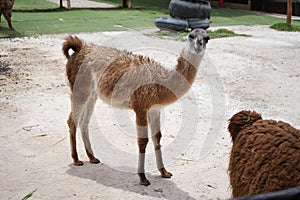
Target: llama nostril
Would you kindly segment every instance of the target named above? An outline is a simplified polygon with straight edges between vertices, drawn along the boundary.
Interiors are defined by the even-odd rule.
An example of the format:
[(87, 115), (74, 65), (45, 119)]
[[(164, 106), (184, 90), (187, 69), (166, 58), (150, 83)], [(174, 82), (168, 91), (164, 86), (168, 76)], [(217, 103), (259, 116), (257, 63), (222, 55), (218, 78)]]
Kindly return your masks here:
[(197, 40), (197, 44), (201, 46), (202, 44), (202, 40)]

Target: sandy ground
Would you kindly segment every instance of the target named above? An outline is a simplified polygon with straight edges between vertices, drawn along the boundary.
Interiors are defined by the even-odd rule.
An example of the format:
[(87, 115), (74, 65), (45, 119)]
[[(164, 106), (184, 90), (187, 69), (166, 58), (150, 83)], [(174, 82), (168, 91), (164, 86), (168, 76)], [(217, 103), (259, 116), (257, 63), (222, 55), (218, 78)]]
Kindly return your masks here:
[[(0, 199), (20, 199), (31, 191), (37, 189), (30, 199), (204, 199), (230, 199), (231, 192), (227, 170), (228, 161), (231, 145), (230, 137), (226, 130), (228, 118), (241, 109), (250, 109), (262, 113), (263, 117), (286, 121), (300, 129), (300, 109), (299, 105), (300, 95), (300, 33), (277, 32), (265, 26), (240, 26), (228, 28), (239, 33), (248, 34), (253, 37), (235, 37), (210, 40), (196, 80), (191, 90), (179, 101), (163, 110), (162, 131), (163, 156), (167, 167), (174, 175), (171, 179), (162, 179), (155, 168), (152, 144), (147, 146), (146, 168), (148, 178), (152, 184), (148, 187), (140, 186), (135, 172), (137, 164), (137, 148), (134, 124), (134, 117), (132, 112), (113, 110), (99, 100), (91, 122), (91, 139), (95, 155), (101, 160), (102, 164), (95, 165), (88, 163), (79, 134), (78, 149), (80, 158), (84, 161), (84, 166), (78, 167), (73, 166), (70, 155), (68, 133), (66, 119), (70, 110), (69, 90), (64, 71), (66, 60), (62, 55), (61, 48), (63, 40), (67, 35), (48, 35), (8, 39), (0, 39), (0, 138), (2, 158), (0, 162)], [(177, 57), (185, 42), (160, 39), (137, 32), (123, 32), (80, 33), (76, 34), (87, 42), (112, 46), (149, 56), (169, 67), (175, 65)]]

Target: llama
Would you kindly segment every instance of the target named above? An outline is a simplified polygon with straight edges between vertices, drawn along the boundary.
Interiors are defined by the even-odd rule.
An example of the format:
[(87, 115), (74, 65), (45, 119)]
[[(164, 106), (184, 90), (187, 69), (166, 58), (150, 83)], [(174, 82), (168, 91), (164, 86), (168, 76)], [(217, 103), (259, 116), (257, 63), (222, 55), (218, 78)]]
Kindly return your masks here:
[(243, 110), (234, 115), (229, 121), (228, 129), (231, 135), (233, 144), (230, 157), (229, 168), (230, 181), (232, 188), (232, 193), (233, 197), (239, 197), (283, 190), (295, 187), (300, 185), (300, 130), (296, 129), (287, 123), (280, 121), (279, 122), (272, 120), (263, 120), (260, 114), (250, 111)]
[(10, 30), (14, 30), (13, 29), (11, 21), (12, 14), (12, 10), (14, 3), (15, 0), (0, 0), (0, 24), (1, 22), (1, 15), (3, 14), (5, 18), (6, 19)]
[[(95, 103), (98, 97), (113, 107), (131, 109), (135, 112), (136, 118), (137, 139), (139, 150), (138, 173), (140, 180), (140, 184), (147, 186), (150, 184), (145, 175), (144, 165), (145, 161), (145, 152), (148, 141), (148, 123), (149, 123), (152, 135), (151, 135), (155, 151), (157, 167), (163, 178), (169, 178), (173, 175), (165, 169), (162, 157), (160, 142), (162, 136), (160, 128), (160, 107), (170, 104), (174, 102), (188, 91), (195, 79), (197, 71), (203, 57), (209, 37), (205, 30), (201, 29), (194, 29), (188, 36), (187, 44), (180, 54), (176, 68), (172, 70), (168, 70), (156, 62), (149, 58), (139, 55), (135, 55), (126, 51), (122, 51), (115, 48), (93, 45), (87, 45), (82, 41), (76, 37), (71, 36), (67, 37), (63, 45), (63, 52), (68, 60), (66, 66), (66, 73), (70, 84), (71, 92), (71, 112), (67, 121), (70, 131), (71, 151), (73, 160), (75, 165), (84, 165), (78, 158), (76, 147), (76, 129), (78, 125), (80, 127), (87, 155), (91, 163), (99, 163), (100, 161), (94, 157), (89, 138), (88, 127), (89, 121), (94, 108)], [(69, 53), (69, 48), (75, 52), (71, 55)]]

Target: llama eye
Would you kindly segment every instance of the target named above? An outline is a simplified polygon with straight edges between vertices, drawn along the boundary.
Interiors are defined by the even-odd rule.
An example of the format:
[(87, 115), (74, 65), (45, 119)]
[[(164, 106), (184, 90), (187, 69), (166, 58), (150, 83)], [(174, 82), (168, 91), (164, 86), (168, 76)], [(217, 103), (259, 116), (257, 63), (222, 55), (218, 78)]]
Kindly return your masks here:
[(195, 36), (191, 34), (188, 36), (190, 39), (194, 39), (195, 37)]

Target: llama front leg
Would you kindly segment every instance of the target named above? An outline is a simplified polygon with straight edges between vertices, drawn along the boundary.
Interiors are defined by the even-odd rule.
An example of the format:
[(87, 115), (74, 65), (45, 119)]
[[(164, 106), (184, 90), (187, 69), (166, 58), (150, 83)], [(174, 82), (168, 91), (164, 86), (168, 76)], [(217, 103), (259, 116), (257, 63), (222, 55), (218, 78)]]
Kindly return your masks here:
[(160, 109), (158, 108), (153, 108), (148, 112), (148, 116), (150, 124), (150, 126), (152, 134), (152, 139), (155, 151), (156, 161), (157, 167), (160, 172), (162, 177), (165, 178), (171, 178), (172, 174), (165, 169), (163, 162), (161, 148), (160, 141), (162, 136), (160, 126)]
[(157, 167), (160, 172), (162, 177), (165, 178), (171, 178), (172, 174), (173, 173), (168, 172), (165, 168), (163, 162), (161, 149), (160, 140), (162, 135), (161, 132), (158, 132), (156, 135), (152, 136), (152, 139), (154, 144), (156, 159)]
[(145, 169), (144, 164), (145, 166), (145, 160), (146, 148), (148, 141), (148, 131), (147, 120), (147, 116), (146, 112), (136, 112), (136, 123), (137, 129), (138, 143), (139, 149), (138, 168), (138, 175), (140, 179), (140, 184), (146, 186), (150, 185), (150, 183), (147, 179), (145, 175)]

